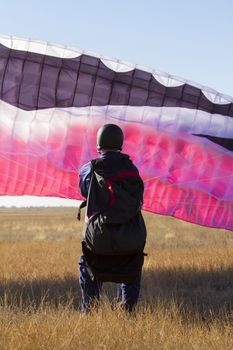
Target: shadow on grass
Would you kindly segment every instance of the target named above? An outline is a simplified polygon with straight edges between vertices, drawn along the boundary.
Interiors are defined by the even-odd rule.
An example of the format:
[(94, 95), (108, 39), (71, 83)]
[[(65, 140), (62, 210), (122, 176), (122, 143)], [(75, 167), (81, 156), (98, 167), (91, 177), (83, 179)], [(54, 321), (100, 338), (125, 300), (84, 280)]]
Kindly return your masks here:
[(144, 273), (142, 281), (142, 300), (150, 299), (146, 302), (155, 307), (158, 301), (162, 302), (164, 306), (169, 308), (172, 303), (178, 306), (179, 310), (183, 316), (187, 316), (189, 320), (192, 315), (196, 320), (199, 319), (204, 321), (210, 319), (226, 317), (229, 321), (233, 322), (233, 267), (228, 268), (208, 271), (197, 269), (186, 269), (182, 268), (166, 269), (149, 270)]
[(72, 307), (78, 310), (80, 301), (80, 292), (77, 278), (71, 276), (63, 279), (44, 279), (7, 281), (2, 284), (0, 280), (0, 304), (8, 308), (20, 308), (21, 310), (36, 309), (47, 306), (49, 307), (56, 308), (62, 305)]
[[(227, 317), (229, 321), (233, 322), (233, 266), (232, 268), (207, 271), (192, 269), (167, 269), (147, 270), (143, 272), (141, 292), (141, 298), (142, 304), (154, 310), (159, 302), (169, 309), (172, 304), (177, 306), (180, 312), (190, 320), (190, 315), (195, 319), (200, 319), (204, 321), (209, 319)], [(78, 281), (78, 277), (72, 276), (68, 276), (63, 279), (42, 279), (28, 280), (8, 281), (4, 283), (0, 282), (0, 304), (12, 309), (19, 308), (22, 310), (35, 309), (47, 306), (56, 308), (62, 305), (71, 307), (78, 310), (80, 306), (80, 291)], [(104, 292), (110, 300), (114, 297), (115, 291), (115, 285), (107, 283), (104, 287)]]

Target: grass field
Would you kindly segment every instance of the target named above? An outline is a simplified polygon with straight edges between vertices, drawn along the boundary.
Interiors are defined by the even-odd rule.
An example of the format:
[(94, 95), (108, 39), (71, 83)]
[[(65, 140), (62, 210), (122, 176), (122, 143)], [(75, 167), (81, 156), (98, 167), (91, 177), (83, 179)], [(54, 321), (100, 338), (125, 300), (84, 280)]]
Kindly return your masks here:
[(83, 316), (79, 311), (80, 297), (77, 264), (80, 253), (80, 244), (82, 237), (82, 224), (76, 220), (76, 208), (34, 208), (32, 209), (0, 209), (0, 350), (75, 349), (233, 349), (233, 232), (205, 228), (166, 217), (144, 214), (148, 230), (147, 252), (143, 272), (141, 294), (136, 314), (132, 317), (121, 310), (112, 310), (112, 303), (115, 293), (115, 284), (105, 284), (100, 307), (95, 309), (91, 314)]

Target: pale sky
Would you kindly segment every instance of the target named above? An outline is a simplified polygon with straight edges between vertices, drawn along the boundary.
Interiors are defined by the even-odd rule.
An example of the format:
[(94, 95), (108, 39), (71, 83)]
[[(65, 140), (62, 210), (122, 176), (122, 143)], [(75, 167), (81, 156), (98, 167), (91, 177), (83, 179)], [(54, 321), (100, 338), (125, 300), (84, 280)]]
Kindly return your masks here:
[[(233, 0), (197, 0), (193, 1), (181, 0), (123, 0), (114, 1), (108, 0), (91, 0), (87, 1), (73, 0), (42, 0), (38, 1), (28, 0), (0, 0), (1, 12), (0, 33), (2, 34), (53, 42), (76, 47), (139, 64), (193, 81), (212, 88), (222, 93), (233, 96), (233, 47), (232, 43), (233, 33)], [(12, 204), (12, 200), (6, 199), (5, 203)], [(3, 196), (0, 200), (0, 205), (4, 204)]]

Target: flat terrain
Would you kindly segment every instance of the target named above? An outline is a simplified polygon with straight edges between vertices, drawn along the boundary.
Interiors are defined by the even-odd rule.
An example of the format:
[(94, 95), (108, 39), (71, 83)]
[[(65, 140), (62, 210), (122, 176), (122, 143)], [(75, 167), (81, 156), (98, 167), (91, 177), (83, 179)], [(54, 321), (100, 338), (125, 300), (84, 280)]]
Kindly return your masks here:
[(146, 249), (148, 255), (145, 259), (140, 300), (136, 314), (132, 317), (120, 309), (114, 310), (115, 284), (105, 284), (100, 306), (89, 315), (82, 315), (79, 310), (80, 302), (80, 293), (78, 283), (78, 259), (81, 252), (80, 245), (82, 237), (82, 223), (76, 221), (76, 208), (58, 208), (4, 209), (0, 207), (0, 350), (31, 349), (187, 349), (233, 349), (233, 232), (221, 230), (209, 229), (170, 218), (144, 213), (148, 231), (148, 239)]

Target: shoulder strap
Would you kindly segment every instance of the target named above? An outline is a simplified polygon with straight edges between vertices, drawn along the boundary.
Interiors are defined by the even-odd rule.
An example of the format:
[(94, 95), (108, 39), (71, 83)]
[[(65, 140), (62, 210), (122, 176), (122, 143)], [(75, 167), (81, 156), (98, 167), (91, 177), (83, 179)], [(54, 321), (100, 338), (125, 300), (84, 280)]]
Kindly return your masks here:
[[(80, 222), (81, 218), (81, 210), (85, 207), (87, 206), (87, 199), (83, 200), (85, 201), (82, 201), (78, 208), (77, 217), (77, 218)], [(91, 173), (93, 173), (95, 164), (96, 164), (97, 159), (95, 159), (91, 161)]]

